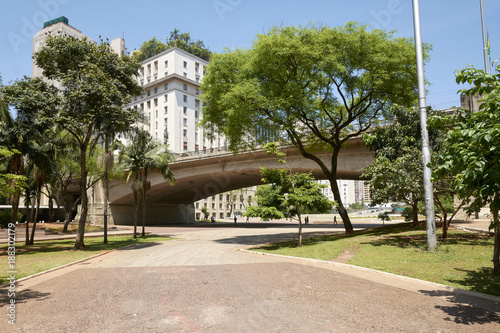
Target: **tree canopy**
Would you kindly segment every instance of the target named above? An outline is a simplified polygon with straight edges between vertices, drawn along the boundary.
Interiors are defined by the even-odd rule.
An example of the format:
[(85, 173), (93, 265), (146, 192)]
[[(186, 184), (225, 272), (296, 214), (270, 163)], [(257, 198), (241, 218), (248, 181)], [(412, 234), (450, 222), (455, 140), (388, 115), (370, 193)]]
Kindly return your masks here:
[(495, 74), (487, 74), (470, 66), (456, 73), (456, 83), (466, 83), (474, 86), (469, 89), (462, 89), (462, 93), (472, 96), (478, 95), (482, 96), (480, 108), (478, 112), (463, 110), (453, 117), (436, 117), (431, 120), (430, 125), (446, 131), (443, 153), (436, 165), (435, 176), (441, 178), (451, 172), (455, 175), (453, 185), (459, 197), (464, 198), (472, 193), (472, 201), (469, 208), (469, 212), (478, 211), (482, 207), (489, 205), (493, 220), (490, 227), (495, 230), (495, 241), (493, 259), (495, 273), (500, 275), (500, 221), (499, 217), (500, 203), (500, 98), (500, 66), (497, 66)]
[(212, 53), (205, 45), (203, 41), (199, 40), (193, 41), (189, 33), (182, 33), (175, 28), (166, 39), (166, 43), (164, 43), (156, 37), (154, 37), (149, 40), (142, 43), (137, 54), (137, 60), (143, 61), (172, 47), (177, 47), (207, 61), (211, 58)]
[(79, 150), (81, 205), (81, 212), (77, 236), (74, 249), (84, 249), (84, 232), (87, 215), (88, 201), (86, 187), (88, 171), (86, 162), (90, 147), (95, 143), (96, 133), (107, 125), (125, 123), (118, 127), (123, 128), (135, 122), (137, 118), (136, 110), (123, 108), (133, 96), (142, 93), (142, 87), (136, 82), (135, 77), (141, 65), (136, 60), (125, 55), (120, 56), (112, 52), (109, 43), (104, 41), (96, 43), (85, 38), (79, 39), (69, 36), (49, 36), (40, 50), (34, 54), (35, 64), (41, 68), (45, 77), (60, 83), (62, 87), (60, 93), (61, 101), (57, 110), (51, 120), (67, 131), (74, 139)]
[[(201, 87), (205, 104), (203, 122), (209, 133), (223, 133), (228, 139), (230, 148), (234, 151), (263, 144), (270, 138), (258, 134), (265, 128), (287, 143), (295, 145), (303, 156), (317, 163), (329, 181), (347, 233), (354, 231), (348, 215), (342, 203), (337, 183), (337, 158), (342, 147), (349, 139), (359, 135), (375, 125), (394, 103), (406, 106), (414, 104), (416, 99), (417, 79), (414, 46), (410, 38), (397, 38), (390, 32), (375, 30), (369, 31), (367, 27), (351, 22), (342, 27), (332, 28), (322, 26), (292, 27), (277, 27), (262, 35), (258, 35), (251, 48), (232, 51), (213, 55)], [(331, 151), (331, 163), (324, 163), (315, 154), (318, 150)]]

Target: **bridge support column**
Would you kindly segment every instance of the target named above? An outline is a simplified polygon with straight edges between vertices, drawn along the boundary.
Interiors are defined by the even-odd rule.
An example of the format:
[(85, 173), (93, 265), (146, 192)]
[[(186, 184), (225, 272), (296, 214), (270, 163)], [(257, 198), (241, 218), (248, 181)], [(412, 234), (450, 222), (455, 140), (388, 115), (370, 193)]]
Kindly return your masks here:
[[(146, 225), (150, 226), (153, 225), (178, 224), (189, 224), (195, 222), (195, 213), (194, 204), (182, 205), (146, 205)], [(112, 214), (115, 225), (133, 225), (134, 209), (134, 205), (110, 205), (111, 214)], [(141, 212), (139, 209), (138, 216), (138, 225), (142, 225)]]

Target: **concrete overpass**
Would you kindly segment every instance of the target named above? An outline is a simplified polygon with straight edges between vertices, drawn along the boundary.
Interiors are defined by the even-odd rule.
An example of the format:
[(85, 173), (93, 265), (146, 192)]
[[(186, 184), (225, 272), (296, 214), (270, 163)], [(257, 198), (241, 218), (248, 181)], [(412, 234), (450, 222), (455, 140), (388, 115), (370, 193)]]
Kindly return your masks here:
[[(226, 151), (180, 157), (174, 162), (170, 166), (176, 178), (176, 184), (172, 187), (159, 173), (151, 172), (148, 178), (151, 182), (151, 187), (147, 195), (147, 224), (189, 223), (194, 221), (194, 210), (193, 203), (204, 198), (232, 190), (261, 184), (260, 167), (273, 168), (284, 168), (283, 164), (278, 163), (278, 158), (263, 151), (241, 153), (236, 155)], [(338, 161), (338, 179), (360, 179), (361, 169), (374, 161), (373, 152), (369, 151), (359, 138), (354, 138), (341, 150)], [(122, 180), (110, 182), (110, 199), (111, 217), (115, 224), (133, 224), (133, 207), (134, 201), (131, 187)], [(286, 149), (287, 162), (295, 172), (306, 172), (311, 171), (317, 179), (325, 179), (324, 174), (316, 163), (301, 156), (294, 147)], [(103, 190), (99, 189), (94, 195), (94, 204), (89, 208), (90, 220), (97, 221), (102, 218)], [(331, 153), (326, 152), (317, 154), (327, 166), (331, 165)]]

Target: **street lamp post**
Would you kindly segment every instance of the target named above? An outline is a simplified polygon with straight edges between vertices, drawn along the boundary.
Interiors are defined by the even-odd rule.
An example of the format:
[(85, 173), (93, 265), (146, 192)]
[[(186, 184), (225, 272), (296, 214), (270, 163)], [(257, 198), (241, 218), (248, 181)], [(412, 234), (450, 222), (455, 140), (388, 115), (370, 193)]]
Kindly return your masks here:
[(423, 63), (423, 53), (420, 22), (420, 17), (419, 0), (413, 0), (413, 7), (414, 27), (415, 41), (416, 57), (418, 81), (418, 91), (420, 115), (420, 122), (422, 137), (422, 153), (424, 176), (424, 189), (426, 216), (428, 250), (431, 251), (435, 250), (437, 246), (436, 241), (436, 233), (434, 207), (433, 192), (433, 185), (431, 181), (431, 170), (428, 166), (430, 159), (429, 138), (427, 128), (427, 119), (425, 89), (425, 83)]

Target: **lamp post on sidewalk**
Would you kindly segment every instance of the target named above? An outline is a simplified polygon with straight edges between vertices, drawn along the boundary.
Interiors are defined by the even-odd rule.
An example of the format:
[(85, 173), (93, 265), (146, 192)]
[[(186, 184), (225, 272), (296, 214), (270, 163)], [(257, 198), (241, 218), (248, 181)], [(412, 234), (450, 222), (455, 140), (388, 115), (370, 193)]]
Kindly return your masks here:
[(425, 83), (423, 61), (423, 53), (420, 22), (420, 17), (419, 0), (413, 0), (413, 8), (414, 28), (415, 40), (416, 58), (418, 81), (418, 95), (420, 114), (420, 121), (422, 141), (422, 153), (424, 177), (424, 189), (426, 216), (428, 250), (431, 251), (435, 250), (437, 246), (436, 241), (436, 233), (434, 207), (433, 190), (433, 185), (431, 181), (431, 169), (427, 166), (430, 161), (429, 138), (427, 128), (426, 95), (425, 97)]

